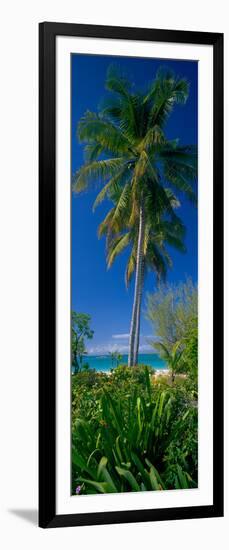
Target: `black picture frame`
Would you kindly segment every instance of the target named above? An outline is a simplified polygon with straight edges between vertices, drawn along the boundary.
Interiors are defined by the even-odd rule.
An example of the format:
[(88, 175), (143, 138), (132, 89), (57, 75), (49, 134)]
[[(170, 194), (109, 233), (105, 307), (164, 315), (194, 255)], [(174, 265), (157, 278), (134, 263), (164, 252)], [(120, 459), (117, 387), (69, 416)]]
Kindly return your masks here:
[[(223, 34), (214, 33), (136, 28), (130, 28), (45, 22), (39, 25), (39, 208), (39, 526), (43, 528), (98, 524), (156, 521), (223, 516)], [(147, 41), (157, 41), (184, 44), (213, 45), (213, 125), (214, 129), (213, 142), (213, 184), (214, 212), (213, 216), (214, 246), (213, 289), (214, 293), (213, 304), (214, 312), (213, 329), (214, 333), (213, 346), (213, 382), (214, 386), (213, 405), (213, 505), (175, 508), (104, 512), (57, 515), (56, 510), (56, 353), (56, 215), (55, 151), (56, 131), (55, 109), (56, 105), (56, 76), (55, 72), (56, 60), (55, 40), (57, 36), (72, 36)]]

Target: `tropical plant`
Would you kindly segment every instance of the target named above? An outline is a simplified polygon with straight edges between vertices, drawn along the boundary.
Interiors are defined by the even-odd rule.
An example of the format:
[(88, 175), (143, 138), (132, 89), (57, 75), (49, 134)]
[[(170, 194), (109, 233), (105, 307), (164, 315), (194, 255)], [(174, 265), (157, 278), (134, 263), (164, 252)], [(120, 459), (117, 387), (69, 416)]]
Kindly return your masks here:
[[(165, 188), (171, 185), (188, 196), (191, 200), (196, 201), (192, 183), (196, 176), (196, 152), (192, 146), (180, 146), (177, 140), (167, 140), (164, 132), (166, 121), (176, 103), (184, 104), (187, 100), (189, 87), (186, 79), (178, 78), (170, 71), (160, 69), (146, 94), (134, 92), (126, 78), (118, 73), (114, 67), (109, 68), (105, 87), (113, 94), (103, 105), (99, 113), (86, 112), (78, 124), (78, 136), (81, 141), (86, 142), (85, 151), (85, 163), (74, 176), (74, 190), (80, 193), (92, 183), (100, 182), (102, 189), (97, 197), (95, 206), (115, 191), (118, 185), (121, 190), (116, 206), (116, 214), (108, 212), (106, 222), (113, 216), (112, 232), (114, 236), (120, 233), (119, 219), (122, 219), (121, 230), (135, 228), (137, 237), (135, 265), (135, 290), (130, 333), (129, 366), (136, 363), (139, 341), (141, 302), (145, 271), (144, 258), (146, 246), (152, 246), (150, 238), (146, 239), (149, 223), (149, 209), (151, 204), (151, 218), (155, 217), (158, 222), (154, 204), (160, 202), (161, 206), (160, 211), (169, 212), (172, 217), (173, 210)], [(124, 242), (129, 243), (128, 232), (120, 237)], [(151, 255), (156, 256), (155, 250), (151, 249)], [(127, 217), (127, 205), (129, 205), (129, 212)]]
[(194, 319), (192, 324), (189, 329), (184, 336), (182, 341), (183, 347), (183, 354), (182, 359), (184, 367), (186, 372), (190, 374), (194, 382), (197, 383), (198, 375), (198, 326), (197, 319)]
[(104, 390), (119, 399), (126, 402), (126, 396), (132, 395), (136, 389), (139, 396), (147, 397), (146, 379), (145, 374), (145, 369), (149, 370), (150, 375), (154, 374), (155, 370), (144, 365), (139, 365), (134, 368), (120, 365), (112, 370), (108, 377), (107, 374), (90, 369), (86, 372), (83, 368), (72, 379), (72, 416), (73, 426), (75, 421), (78, 417), (90, 420), (95, 428), (94, 424), (100, 413), (100, 400), (103, 394)]
[(113, 368), (115, 362), (116, 367), (117, 367), (122, 359), (122, 357), (121, 353), (117, 350), (114, 351), (110, 352), (109, 351), (110, 358), (111, 356), (112, 368)]
[[(147, 295), (147, 318), (150, 319), (153, 325), (154, 339), (148, 341), (154, 349), (158, 349), (160, 354), (166, 361), (171, 371), (173, 380), (175, 373), (186, 373), (189, 377), (190, 387), (190, 391), (194, 392), (192, 397), (197, 398), (198, 364), (198, 298), (197, 289), (190, 279), (177, 285), (169, 285), (163, 286), (153, 293)], [(159, 336), (159, 341), (155, 340)]]
[(174, 380), (176, 372), (179, 372), (179, 368), (180, 362), (182, 355), (181, 343), (178, 341), (173, 345), (171, 350), (165, 346), (162, 342), (158, 342), (154, 343), (154, 347), (159, 350), (159, 352), (161, 356), (166, 362), (171, 373), (171, 378), (173, 383), (175, 381)]
[(82, 362), (83, 356), (87, 353), (85, 345), (85, 338), (89, 339), (93, 338), (94, 331), (91, 329), (89, 324), (91, 319), (90, 315), (82, 313), (78, 313), (72, 310), (72, 365), (75, 373), (79, 371), (82, 366)]
[[(73, 463), (73, 492), (77, 489), (77, 493), (97, 493), (156, 490), (195, 487), (196, 470), (190, 452), (196, 453), (196, 432), (197, 428), (195, 410), (183, 400), (182, 395), (173, 391), (168, 387), (162, 391), (153, 390), (149, 371), (146, 367), (144, 371), (145, 381), (144, 385), (146, 391), (144, 395), (139, 395), (138, 385), (124, 399), (117, 395), (113, 386), (111, 391), (104, 389), (97, 404), (97, 416), (92, 412), (93, 422), (79, 417), (74, 421), (72, 433), (73, 451), (72, 457)], [(171, 455), (173, 447), (174, 461)], [(191, 443), (188, 442), (187, 434)]]
[[(164, 217), (165, 212), (162, 208), (161, 201), (156, 196), (153, 204), (146, 201), (145, 206), (145, 225), (143, 247), (142, 254), (143, 258), (142, 267), (142, 283), (140, 286), (138, 296), (138, 314), (136, 317), (136, 325), (135, 329), (136, 335), (134, 342), (133, 357), (129, 354), (129, 366), (138, 364), (138, 356), (140, 329), (140, 310), (144, 279), (149, 271), (153, 271), (156, 275), (158, 281), (165, 281), (167, 269), (172, 266), (172, 260), (165, 245), (170, 245), (181, 252), (185, 252), (185, 246), (183, 241), (185, 233), (185, 229), (179, 217), (174, 213), (173, 208), (179, 207), (179, 202), (169, 189), (164, 189), (168, 199), (167, 214), (169, 209), (170, 219)], [(136, 270), (139, 233), (139, 228), (135, 225), (126, 230), (126, 220), (130, 216), (131, 206), (131, 200), (125, 204), (125, 212), (121, 210), (120, 217), (117, 213), (117, 204), (123, 188), (116, 186), (115, 192), (110, 193), (110, 199), (114, 204), (105, 220), (100, 224), (98, 232), (99, 236), (106, 235), (107, 260), (107, 265), (110, 268), (117, 256), (128, 246), (130, 249), (130, 253), (126, 268), (125, 278), (127, 288), (133, 275)]]

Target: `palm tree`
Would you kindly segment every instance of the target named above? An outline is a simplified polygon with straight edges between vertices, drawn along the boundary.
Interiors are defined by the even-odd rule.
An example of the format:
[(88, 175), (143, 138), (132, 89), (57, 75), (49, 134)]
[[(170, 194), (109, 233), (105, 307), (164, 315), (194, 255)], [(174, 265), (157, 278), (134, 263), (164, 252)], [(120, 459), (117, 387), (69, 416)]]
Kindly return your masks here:
[(154, 343), (154, 347), (156, 347), (159, 351), (162, 358), (167, 362), (169, 369), (171, 372), (171, 378), (173, 383), (175, 378), (175, 373), (177, 372), (183, 351), (180, 347), (181, 343), (180, 341), (179, 341), (174, 344), (173, 345), (171, 349), (169, 349), (169, 347), (164, 344), (160, 342), (156, 343)]
[[(188, 84), (186, 80), (177, 78), (169, 71), (159, 70), (154, 81), (146, 94), (132, 92), (130, 83), (120, 74), (112, 66), (107, 73), (106, 88), (113, 94), (103, 105), (99, 113), (86, 112), (78, 124), (78, 136), (81, 141), (86, 142), (85, 151), (85, 163), (74, 176), (74, 188), (77, 193), (83, 191), (92, 183), (100, 182), (102, 188), (97, 197), (95, 206), (121, 187), (121, 192), (116, 205), (116, 214), (109, 212), (105, 220), (105, 225), (113, 217), (112, 232), (120, 232), (119, 217), (123, 211), (126, 217), (121, 222), (128, 228), (135, 228), (137, 237), (135, 257), (135, 289), (130, 334), (129, 365), (135, 364), (138, 349), (141, 301), (144, 279), (144, 250), (149, 220), (149, 207), (151, 203), (151, 217), (158, 217), (153, 202), (160, 203), (162, 209), (171, 211), (171, 205), (165, 188), (168, 184), (185, 193), (191, 200), (196, 201), (192, 183), (196, 176), (196, 152), (192, 146), (179, 146), (178, 140), (167, 140), (164, 133), (164, 128), (168, 117), (176, 103), (185, 103), (188, 96)], [(121, 238), (129, 241), (128, 232)], [(129, 212), (126, 216), (126, 205), (129, 205)], [(117, 243), (118, 248), (122, 245)]]
[[(172, 266), (172, 261), (165, 245), (168, 244), (182, 252), (186, 250), (183, 241), (185, 229), (180, 219), (175, 213), (173, 209), (179, 207), (179, 202), (169, 189), (166, 190), (168, 200), (169, 208), (164, 212), (157, 196), (152, 204), (146, 201), (145, 206), (145, 226), (143, 248), (143, 255), (140, 291), (138, 294), (138, 308), (136, 318), (134, 347), (132, 356), (129, 356), (129, 365), (135, 365), (138, 361), (138, 355), (140, 331), (140, 316), (142, 292), (144, 281), (146, 276), (149, 271), (155, 272), (158, 281), (165, 281), (167, 269)], [(131, 204), (126, 203), (119, 211), (119, 216), (117, 216), (117, 203), (122, 192), (121, 187), (111, 194), (110, 199), (115, 203), (105, 220), (99, 225), (99, 236), (106, 235), (107, 260), (108, 269), (110, 268), (116, 258), (126, 247), (130, 247), (130, 253), (126, 268), (125, 278), (127, 288), (136, 269), (136, 265), (139, 231), (136, 225), (126, 228), (126, 224), (131, 208)], [(170, 218), (165, 217), (169, 210)]]

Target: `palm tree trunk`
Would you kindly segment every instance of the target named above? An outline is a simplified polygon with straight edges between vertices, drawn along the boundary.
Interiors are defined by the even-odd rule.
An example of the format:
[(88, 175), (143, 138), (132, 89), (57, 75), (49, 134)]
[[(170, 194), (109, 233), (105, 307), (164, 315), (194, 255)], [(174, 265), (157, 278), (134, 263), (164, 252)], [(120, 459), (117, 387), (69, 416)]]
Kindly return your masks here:
[(138, 352), (139, 348), (140, 332), (140, 307), (139, 298), (138, 301), (136, 316), (136, 321), (135, 338), (134, 345), (133, 360), (133, 364), (135, 367), (138, 363)]
[(138, 303), (137, 307), (136, 318), (136, 333), (134, 347), (133, 365), (137, 365), (138, 363), (139, 344), (140, 338), (140, 320), (141, 310), (142, 296), (144, 277), (144, 260), (143, 258), (141, 269), (141, 279), (139, 283)]
[(135, 282), (134, 301), (133, 305), (132, 314), (130, 334), (129, 349), (128, 366), (136, 365), (138, 354), (139, 343), (140, 325), (140, 319), (141, 301), (143, 284), (144, 260), (143, 248), (144, 246), (144, 233), (145, 225), (143, 205), (140, 206), (139, 223), (138, 245), (137, 248), (136, 271)]

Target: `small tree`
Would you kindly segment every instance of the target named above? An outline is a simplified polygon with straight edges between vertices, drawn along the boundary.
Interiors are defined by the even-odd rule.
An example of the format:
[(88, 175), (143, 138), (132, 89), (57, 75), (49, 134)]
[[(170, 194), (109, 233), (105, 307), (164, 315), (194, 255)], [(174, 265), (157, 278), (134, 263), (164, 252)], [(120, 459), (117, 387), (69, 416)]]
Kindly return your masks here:
[(158, 349), (161, 356), (166, 362), (171, 373), (171, 378), (172, 382), (174, 382), (175, 376), (176, 373), (180, 372), (180, 362), (182, 355), (182, 351), (180, 348), (180, 342), (178, 342), (173, 345), (171, 350), (166, 347), (163, 343), (159, 342), (154, 345)]
[(116, 350), (112, 352), (109, 352), (110, 357), (111, 355), (112, 369), (115, 362), (116, 363), (116, 367), (117, 367), (122, 359), (122, 356), (118, 350)]
[(117, 349), (114, 353), (116, 364), (117, 367), (122, 359), (122, 356), (118, 350)]
[(168, 366), (171, 371), (173, 380), (175, 372), (183, 372), (188, 373), (193, 381), (197, 382), (198, 362), (198, 298), (197, 289), (190, 279), (177, 285), (162, 285), (159, 290), (147, 296), (147, 309), (146, 316), (152, 322), (153, 330), (159, 341), (150, 340), (150, 344), (159, 351), (162, 358), (167, 362)]
[[(147, 299), (147, 303), (146, 318), (152, 322), (154, 335), (171, 351), (175, 343), (186, 338), (193, 328), (197, 327), (198, 309), (198, 298), (197, 287), (193, 284), (191, 278), (187, 280), (176, 285), (172, 284), (161, 285), (156, 292), (148, 294)], [(149, 342), (154, 346), (153, 340)]]
[(85, 339), (92, 339), (93, 337), (94, 331), (91, 329), (89, 324), (92, 318), (87, 314), (81, 313), (77, 313), (73, 311), (72, 314), (72, 365), (74, 369), (74, 373), (76, 373), (82, 368), (82, 364), (83, 356), (87, 353), (85, 345)]

